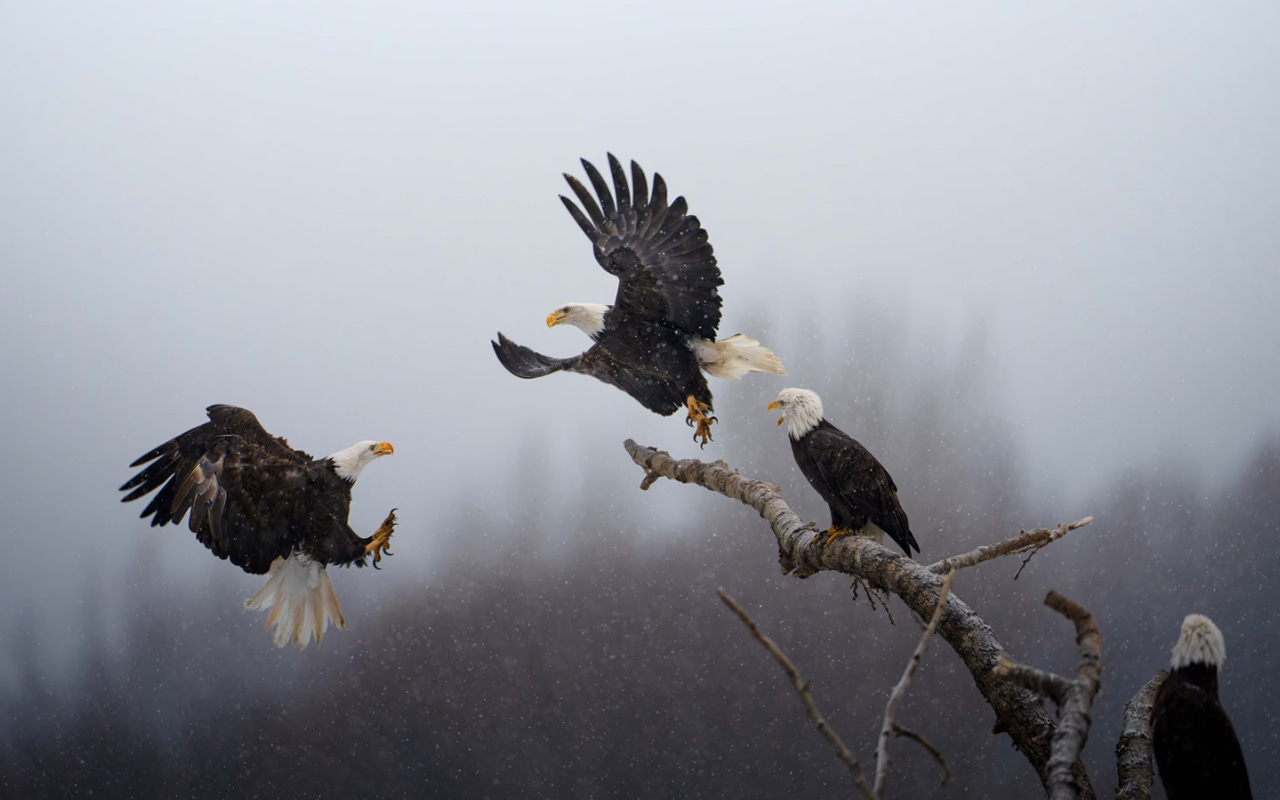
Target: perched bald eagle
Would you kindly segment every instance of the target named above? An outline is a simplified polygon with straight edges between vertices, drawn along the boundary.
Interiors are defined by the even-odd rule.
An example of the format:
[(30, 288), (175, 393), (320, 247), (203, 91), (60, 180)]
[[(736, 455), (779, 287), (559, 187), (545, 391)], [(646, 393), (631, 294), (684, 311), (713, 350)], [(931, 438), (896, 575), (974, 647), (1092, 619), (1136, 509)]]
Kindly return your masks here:
[(161, 487), (140, 516), (152, 516), (151, 525), (177, 524), (189, 513), (188, 528), (216, 555), (252, 574), (270, 573), (265, 586), (244, 604), (249, 610), (272, 609), (266, 626), (275, 625), (274, 642), (280, 648), (290, 641), (303, 649), (314, 635), (318, 645), (330, 622), (342, 630), (345, 622), (325, 566), (364, 566), (371, 555), (376, 566), (387, 549), (395, 522), (394, 509), (372, 537), (360, 537), (347, 525), (352, 486), (365, 466), (378, 457), (395, 452), (388, 442), (363, 441), (318, 460), (266, 432), (251, 411), (227, 405), (211, 405), (207, 410), (209, 420), (140, 456), (130, 467), (152, 463), (120, 487), (129, 503)]
[(596, 344), (578, 356), (558, 360), (514, 343), (500, 333), (493, 347), (501, 363), (516, 376), (528, 379), (566, 370), (591, 375), (628, 393), (651, 411), (667, 416), (684, 406), (688, 424), (696, 427), (695, 438), (705, 445), (711, 438), (712, 396), (702, 372), (733, 380), (749, 372), (786, 373), (779, 360), (756, 340), (741, 334), (715, 341), (721, 315), (721, 274), (707, 236), (696, 216), (688, 215), (686, 201), (680, 196), (668, 206), (666, 182), (655, 172), (651, 195), (643, 169), (634, 161), (630, 162), (634, 195), (619, 160), (608, 154), (616, 201), (601, 173), (586, 159), (581, 162), (599, 198), (599, 205), (582, 183), (568, 174), (563, 175), (587, 213), (566, 197), (559, 198), (590, 240), (597, 263), (620, 280), (614, 305), (572, 303), (553, 310), (546, 320), (549, 328), (565, 322), (583, 330)]
[(802, 473), (828, 504), (832, 520), (824, 545), (839, 537), (855, 534), (869, 535), (882, 545), (885, 532), (909, 555), (920, 550), (898, 498), (896, 485), (886, 470), (864, 446), (824, 419), (822, 402), (816, 393), (805, 389), (785, 388), (768, 407), (769, 412), (781, 408), (782, 414), (777, 424), (787, 423), (793, 455)]
[(1173, 651), (1170, 673), (1157, 690), (1152, 711), (1153, 748), (1160, 776), (1169, 800), (1212, 798), (1216, 800), (1244, 800), (1252, 797), (1248, 775), (1240, 743), (1218, 696), (1218, 672), (1225, 659), (1225, 644), (1222, 634), (1215, 624), (1205, 616), (1194, 614), (1185, 617), (1178, 642)]

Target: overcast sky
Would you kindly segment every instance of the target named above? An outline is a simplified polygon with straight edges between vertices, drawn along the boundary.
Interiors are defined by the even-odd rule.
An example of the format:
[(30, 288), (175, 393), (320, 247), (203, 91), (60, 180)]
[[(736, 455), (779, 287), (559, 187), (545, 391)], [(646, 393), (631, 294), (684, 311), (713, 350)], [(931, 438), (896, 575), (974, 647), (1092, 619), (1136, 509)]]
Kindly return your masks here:
[[(202, 420), (204, 406), (220, 401), (252, 408), (270, 430), (319, 455), (367, 438), (392, 440), (398, 451), (363, 474), (352, 522), (367, 534), (394, 504), (423, 536), (407, 558), (444, 559), (450, 501), (479, 488), (500, 499), (492, 464), (533, 465), (567, 487), (589, 470), (636, 480), (617, 443), (627, 436), (692, 452), (683, 423), (650, 415), (621, 393), (573, 375), (521, 383), (501, 370), (488, 347), (495, 330), (557, 356), (584, 348), (577, 330), (546, 330), (544, 316), (564, 301), (611, 301), (615, 286), (555, 197), (581, 155), (603, 164), (606, 149), (661, 173), (708, 229), (726, 279), (723, 334), (746, 327), (786, 357), (806, 319), (838, 329), (856, 309), (874, 309), (910, 347), (949, 348), (979, 330), (1031, 483), (1062, 496), (1086, 496), (1114, 473), (1176, 454), (1219, 482), (1263, 434), (1280, 430), (1276, 308), (1280, 308), (1280, 104), (1276, 103), (1278, 7), (1267, 3), (955, 4), (539, 3), (315, 4), (6, 4), (0, 15), (0, 430), (6, 442), (0, 524), (12, 552), (0, 568), (5, 594), (53, 582), (31, 562), (57, 563), (73, 589), (117, 558), (169, 565), (208, 558), (184, 535), (156, 536), (116, 501), (133, 457)], [(762, 407), (783, 384), (850, 392), (853, 376), (792, 374), (712, 387)], [(48, 607), (72, 608), (74, 591)], [(715, 457), (734, 458), (731, 437)]]

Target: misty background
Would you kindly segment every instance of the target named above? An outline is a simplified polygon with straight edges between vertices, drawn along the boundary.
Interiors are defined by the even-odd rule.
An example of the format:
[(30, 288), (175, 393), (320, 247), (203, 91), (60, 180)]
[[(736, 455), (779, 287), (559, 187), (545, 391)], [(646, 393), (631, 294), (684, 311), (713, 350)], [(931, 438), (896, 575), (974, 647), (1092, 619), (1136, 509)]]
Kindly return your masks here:
[[(611, 302), (615, 287), (556, 198), (581, 156), (603, 165), (606, 150), (661, 174), (708, 230), (725, 276), (723, 334), (745, 331), (775, 349), (791, 374), (712, 383), (720, 422), (705, 454), (777, 483), (806, 519), (828, 520), (764, 408), (784, 385), (818, 390), (832, 420), (875, 451), (895, 478), (928, 561), (1030, 528), (1094, 515), (1098, 521), (1037, 556), (1017, 584), (1002, 561), (961, 574), (955, 586), (1016, 656), (1066, 672), (1076, 661), (1069, 630), (1039, 603), (1050, 586), (1091, 607), (1103, 624), (1105, 684), (1085, 761), (1105, 797), (1121, 704), (1166, 661), (1183, 614), (1199, 610), (1218, 621), (1229, 642), (1223, 689), (1261, 794), (1280, 777), (1267, 677), (1277, 654), (1269, 601), (1280, 490), (1278, 307), (1280, 300), (1278, 10), (1267, 4), (1136, 3), (1109, 9), (991, 3), (974, 6), (558, 4), (211, 6), (11, 4), (0, 10), (0, 436), (0, 525), (10, 554), (0, 564), (0, 780), (21, 795), (362, 791), (370, 793), (770, 795), (845, 791), (847, 780), (772, 664), (714, 598), (718, 584), (740, 598), (813, 680), (820, 706), (857, 753), (871, 753), (876, 716), (917, 635), (898, 602), (893, 626), (831, 574), (801, 582), (779, 576), (770, 532), (752, 512), (697, 488), (660, 484), (643, 494), (623, 438), (698, 456), (681, 419), (654, 417), (620, 392), (578, 375), (519, 382), (498, 365), (488, 342), (498, 331), (550, 355), (580, 353), (588, 341), (575, 329), (546, 330), (546, 313), (567, 301)], [(149, 529), (117, 493), (138, 454), (202, 421), (209, 403), (241, 404), (295, 446), (321, 456), (363, 439), (388, 439), (397, 451), (362, 474), (350, 521), (367, 536), (394, 505), (401, 520), (385, 570), (334, 572), (349, 627), (303, 653), (277, 650), (241, 604), (262, 582), (210, 556), (184, 528)], [(941, 745), (954, 766), (952, 795), (1025, 796), (1035, 785), (951, 651), (936, 646), (912, 688), (906, 722)], [(922, 797), (938, 792), (931, 762), (899, 742), (893, 783)]]

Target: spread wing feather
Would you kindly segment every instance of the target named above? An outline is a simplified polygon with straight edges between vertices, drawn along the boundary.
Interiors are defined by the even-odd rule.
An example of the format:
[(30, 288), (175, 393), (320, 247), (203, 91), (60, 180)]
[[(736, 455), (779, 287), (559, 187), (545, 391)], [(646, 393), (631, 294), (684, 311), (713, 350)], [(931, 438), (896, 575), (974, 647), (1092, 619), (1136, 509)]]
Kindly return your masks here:
[(697, 217), (688, 214), (687, 202), (679, 196), (668, 207), (665, 181), (655, 172), (651, 195), (639, 164), (630, 162), (634, 194), (628, 186), (626, 170), (611, 153), (608, 157), (613, 189), (591, 162), (581, 161), (597, 197), (579, 180), (566, 174), (568, 184), (583, 208), (579, 209), (570, 198), (560, 196), (568, 211), (593, 244), (596, 259), (605, 270), (619, 278), (620, 284), (613, 310), (606, 317), (606, 323), (641, 320), (664, 322), (692, 336), (714, 340), (721, 316), (721, 300), (717, 289), (723, 282), (711, 247)]
[(141, 456), (131, 466), (149, 464), (120, 488), (128, 493), (121, 501), (130, 502), (159, 489), (140, 516), (151, 517), (151, 526), (180, 523), (185, 516), (199, 541), (219, 556), (252, 573), (265, 573), (275, 558), (285, 557), (307, 532), (293, 522), (308, 518), (309, 487), (315, 484), (320, 466), (305, 452), (290, 448), (285, 440), (269, 435), (251, 412), (233, 406), (217, 405), (208, 407), (209, 422), (189, 430)]
[(680, 381), (624, 364), (609, 354), (606, 348), (598, 344), (579, 355), (561, 359), (548, 356), (516, 343), (499, 332), (497, 341), (491, 343), (499, 360), (516, 377), (531, 379), (563, 371), (588, 375), (624, 391), (650, 410), (665, 416), (683, 407), (687, 392)]

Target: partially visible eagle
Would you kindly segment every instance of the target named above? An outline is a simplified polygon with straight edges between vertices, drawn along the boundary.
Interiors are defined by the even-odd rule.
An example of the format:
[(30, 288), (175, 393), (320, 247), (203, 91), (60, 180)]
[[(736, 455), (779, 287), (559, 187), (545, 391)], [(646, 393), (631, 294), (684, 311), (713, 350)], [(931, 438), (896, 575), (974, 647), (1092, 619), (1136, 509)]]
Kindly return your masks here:
[(655, 172), (651, 194), (643, 169), (631, 161), (631, 187), (620, 161), (608, 154), (616, 202), (607, 182), (589, 161), (581, 162), (599, 198), (599, 204), (583, 184), (568, 174), (564, 176), (586, 213), (567, 197), (559, 198), (593, 245), (594, 257), (605, 270), (620, 280), (614, 305), (571, 303), (555, 310), (546, 318), (549, 328), (564, 322), (581, 328), (596, 344), (578, 356), (560, 359), (543, 355), (509, 340), (501, 332), (493, 346), (501, 363), (516, 376), (529, 379), (561, 371), (584, 373), (623, 390), (651, 411), (666, 416), (684, 406), (688, 424), (696, 427), (695, 438), (705, 445), (711, 438), (712, 396), (702, 372), (733, 380), (749, 372), (786, 373), (779, 360), (756, 340), (741, 334), (716, 342), (722, 303), (717, 289), (723, 282), (711, 244), (697, 217), (687, 214), (687, 202), (680, 196), (668, 205), (665, 181)]
[(314, 635), (318, 645), (331, 620), (339, 630), (346, 624), (325, 567), (331, 565), (363, 567), (371, 555), (375, 566), (386, 552), (395, 523), (394, 509), (372, 537), (360, 537), (347, 525), (352, 486), (365, 466), (378, 457), (395, 452), (388, 442), (363, 441), (318, 460), (266, 432), (251, 411), (227, 405), (211, 405), (207, 410), (209, 420), (140, 456), (131, 467), (153, 462), (121, 487), (127, 503), (160, 488), (140, 516), (152, 516), (152, 527), (178, 523), (189, 514), (188, 528), (216, 555), (252, 574), (270, 573), (265, 586), (244, 604), (248, 610), (272, 609), (266, 626), (275, 625), (274, 642), (279, 648), (290, 642), (303, 649)]
[(1240, 742), (1218, 696), (1218, 673), (1225, 660), (1225, 643), (1221, 632), (1209, 618), (1195, 613), (1184, 618), (1178, 642), (1173, 651), (1170, 673), (1157, 690), (1152, 710), (1153, 748), (1160, 776), (1169, 800), (1212, 798), (1216, 800), (1248, 800), (1253, 797)]
[(855, 534), (869, 535), (882, 545), (885, 532), (909, 555), (920, 550), (899, 500), (895, 483), (882, 465), (865, 447), (824, 419), (822, 401), (816, 393), (805, 389), (785, 388), (768, 407), (769, 411), (781, 408), (782, 414), (777, 425), (786, 422), (794, 458), (801, 471), (813, 487), (829, 505), (832, 520), (824, 545), (839, 537)]

